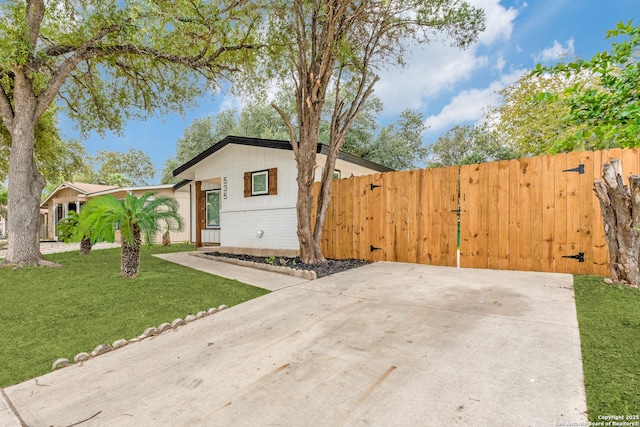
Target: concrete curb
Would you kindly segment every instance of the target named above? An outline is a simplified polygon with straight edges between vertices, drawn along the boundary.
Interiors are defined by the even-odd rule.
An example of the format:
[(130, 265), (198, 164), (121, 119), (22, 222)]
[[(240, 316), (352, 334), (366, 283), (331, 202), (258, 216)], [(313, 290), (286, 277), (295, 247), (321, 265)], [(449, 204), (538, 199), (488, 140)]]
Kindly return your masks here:
[(315, 271), (293, 269), (293, 268), (277, 266), (266, 264), (229, 258), (221, 256), (209, 255), (205, 253), (197, 252), (190, 252), (189, 255), (205, 259), (208, 259), (223, 262), (240, 266), (249, 267), (272, 272), (284, 274), (308, 280), (316, 280), (317, 278)]
[(0, 426), (5, 427), (20, 427), (27, 426), (21, 420), (17, 414), (16, 415), (15, 409), (6, 396), (4, 389), (0, 389)]

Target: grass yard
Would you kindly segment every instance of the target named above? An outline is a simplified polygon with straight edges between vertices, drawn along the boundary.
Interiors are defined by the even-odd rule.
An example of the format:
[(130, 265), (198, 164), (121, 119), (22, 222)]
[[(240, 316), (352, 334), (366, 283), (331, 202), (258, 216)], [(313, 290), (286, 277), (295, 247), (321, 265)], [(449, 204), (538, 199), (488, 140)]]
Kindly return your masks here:
[(640, 415), (640, 290), (605, 284), (603, 278), (590, 276), (575, 276), (574, 285), (581, 342), (586, 394), (590, 421), (597, 423), (599, 415)]
[(49, 372), (56, 358), (65, 357), (71, 360), (79, 352), (90, 352), (101, 343), (111, 344), (118, 339), (129, 339), (139, 335), (147, 328), (213, 307), (223, 304), (232, 306), (265, 294), (269, 291), (228, 279), (214, 276), (153, 257), (155, 253), (195, 250), (191, 245), (172, 245), (168, 247), (156, 246), (142, 248), (139, 277), (132, 279), (121, 279), (120, 274), (120, 248), (91, 251), (90, 255), (80, 256), (77, 251), (46, 255), (47, 259), (63, 265), (63, 268), (24, 268), (20, 269), (0, 268), (0, 387), (11, 385)]

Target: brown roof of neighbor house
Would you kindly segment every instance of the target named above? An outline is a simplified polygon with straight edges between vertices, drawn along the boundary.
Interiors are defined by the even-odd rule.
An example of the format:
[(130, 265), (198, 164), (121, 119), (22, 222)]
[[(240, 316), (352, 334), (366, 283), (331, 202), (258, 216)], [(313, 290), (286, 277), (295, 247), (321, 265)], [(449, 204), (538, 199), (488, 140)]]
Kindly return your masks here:
[(65, 185), (69, 187), (74, 188), (78, 190), (83, 193), (87, 194), (111, 189), (118, 188), (118, 186), (98, 184), (93, 184), (78, 182), (62, 182), (61, 186)]
[(61, 190), (65, 188), (70, 188), (84, 195), (86, 195), (97, 192), (102, 191), (119, 188), (117, 186), (97, 184), (93, 184), (78, 182), (63, 182), (55, 189), (41, 202), (41, 206), (46, 205), (49, 200), (57, 193)]

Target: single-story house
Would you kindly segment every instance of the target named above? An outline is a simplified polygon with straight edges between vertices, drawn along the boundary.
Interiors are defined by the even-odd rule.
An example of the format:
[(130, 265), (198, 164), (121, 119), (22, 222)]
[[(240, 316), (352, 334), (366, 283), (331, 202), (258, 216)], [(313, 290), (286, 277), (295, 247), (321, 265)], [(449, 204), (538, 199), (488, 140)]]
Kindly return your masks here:
[[(137, 186), (123, 187), (75, 182), (63, 182), (45, 198), (40, 207), (48, 212), (46, 223), (42, 225), (46, 232), (47, 239), (57, 239), (56, 226), (61, 219), (67, 216), (69, 211), (79, 212), (84, 204), (91, 199), (103, 195), (110, 194), (118, 198), (124, 198), (125, 194), (130, 193), (138, 197), (149, 191), (173, 197), (179, 202), (179, 214), (184, 218), (184, 227), (182, 231), (170, 231), (170, 238), (172, 242), (182, 242), (189, 241), (190, 226), (189, 199), (188, 189), (176, 190), (173, 185)], [(162, 230), (152, 237), (153, 242), (161, 243)]]
[[(190, 193), (191, 215), (190, 239), (199, 247), (220, 245), (225, 247), (263, 249), (298, 250), (296, 205), (297, 195), (297, 167), (292, 148), (288, 141), (228, 136), (172, 171), (174, 176), (184, 180), (175, 187), (187, 187)], [(356, 156), (341, 152), (336, 162), (334, 178), (343, 178), (389, 171), (392, 169)], [(317, 150), (315, 181), (320, 181), (329, 148), (319, 144)]]

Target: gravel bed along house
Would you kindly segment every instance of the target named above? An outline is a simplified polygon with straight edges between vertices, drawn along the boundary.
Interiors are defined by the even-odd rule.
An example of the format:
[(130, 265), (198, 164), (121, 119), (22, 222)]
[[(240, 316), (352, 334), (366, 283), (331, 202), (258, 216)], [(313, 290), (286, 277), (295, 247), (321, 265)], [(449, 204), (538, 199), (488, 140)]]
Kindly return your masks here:
[(242, 254), (236, 254), (217, 252), (207, 252), (206, 255), (230, 258), (245, 261), (260, 263), (277, 266), (287, 267), (302, 270), (314, 271), (317, 278), (323, 277), (350, 269), (359, 267), (371, 263), (368, 261), (353, 259), (336, 260), (334, 259), (327, 259), (326, 263), (318, 264), (308, 264), (302, 263), (299, 257), (292, 258), (290, 257), (279, 257), (271, 256), (267, 257)]

